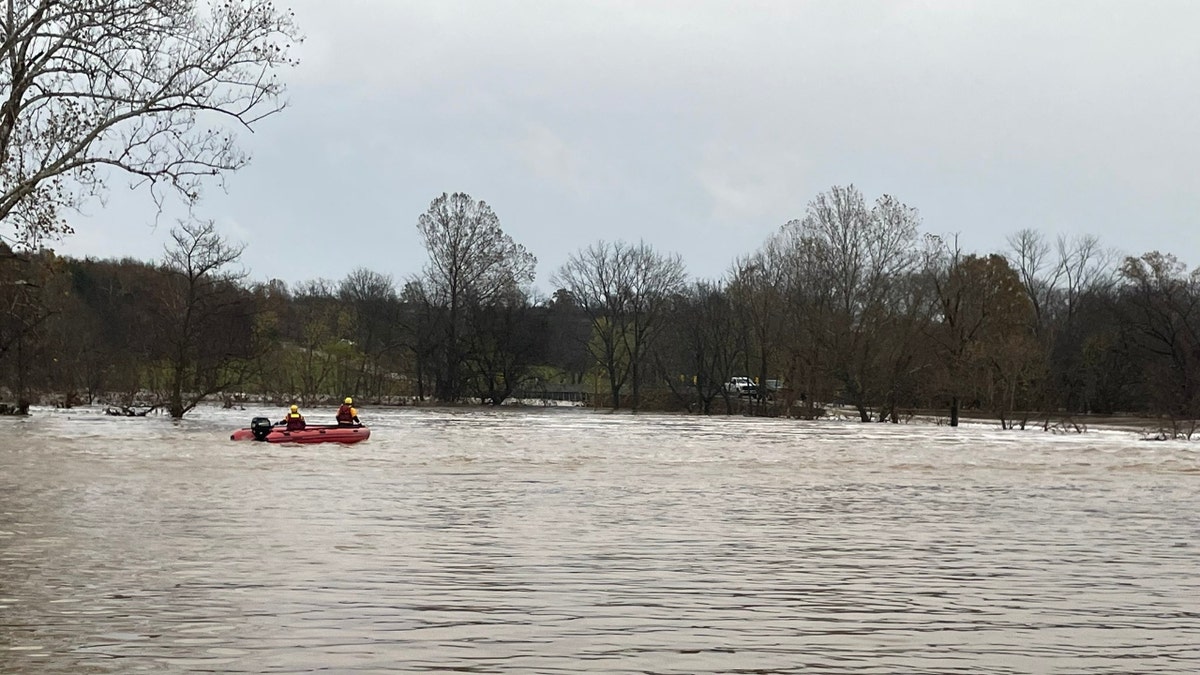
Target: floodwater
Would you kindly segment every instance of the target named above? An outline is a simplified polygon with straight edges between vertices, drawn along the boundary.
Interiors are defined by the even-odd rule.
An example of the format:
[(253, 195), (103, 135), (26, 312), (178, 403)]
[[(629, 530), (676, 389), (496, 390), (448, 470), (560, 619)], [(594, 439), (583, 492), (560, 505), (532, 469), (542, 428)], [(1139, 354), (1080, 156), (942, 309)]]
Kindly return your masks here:
[[(1200, 673), (1200, 443), (1142, 441), (1135, 432), (1094, 430), (1082, 435), (931, 426), (614, 414), (574, 409), (467, 410), (363, 409), (373, 437), (359, 446), (294, 446), (228, 441), (228, 433), (257, 414), (282, 415), (282, 411), (203, 408), (186, 420), (105, 418), (98, 410), (37, 410), (32, 418), (0, 420), (0, 673), (270, 672), (684, 673)], [(334, 412), (305, 410), (310, 422)]]

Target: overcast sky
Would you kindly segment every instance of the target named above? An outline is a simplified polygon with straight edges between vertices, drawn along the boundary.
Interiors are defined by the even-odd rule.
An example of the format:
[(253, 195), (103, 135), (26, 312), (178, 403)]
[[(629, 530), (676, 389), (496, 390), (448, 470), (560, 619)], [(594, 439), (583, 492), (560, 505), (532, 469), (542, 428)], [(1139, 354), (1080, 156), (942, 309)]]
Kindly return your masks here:
[[(1193, 267), (1200, 256), (1200, 1), (998, 1), (606, 0), (292, 0), (305, 41), (297, 50), (301, 65), (287, 73), (290, 107), (240, 139), (253, 164), (230, 178), (227, 194), (212, 188), (198, 213), (248, 248), (242, 260), (254, 280), (342, 279), (358, 266), (404, 279), (419, 272), (426, 260), (416, 221), (440, 193), (463, 191), (492, 205), (504, 230), (538, 257), (538, 287), (549, 293), (549, 277), (572, 253), (599, 240), (644, 240), (660, 251), (680, 253), (693, 277), (717, 278), (832, 185), (856, 184), (870, 201), (885, 192), (918, 209), (926, 232), (958, 235), (966, 250), (1002, 251), (1007, 235), (1031, 227), (1051, 237), (1092, 234), (1122, 253), (1171, 252)], [(159, 260), (172, 220), (155, 218), (152, 201), (116, 182), (109, 204), (72, 220), (77, 232), (55, 247), (66, 255)]]

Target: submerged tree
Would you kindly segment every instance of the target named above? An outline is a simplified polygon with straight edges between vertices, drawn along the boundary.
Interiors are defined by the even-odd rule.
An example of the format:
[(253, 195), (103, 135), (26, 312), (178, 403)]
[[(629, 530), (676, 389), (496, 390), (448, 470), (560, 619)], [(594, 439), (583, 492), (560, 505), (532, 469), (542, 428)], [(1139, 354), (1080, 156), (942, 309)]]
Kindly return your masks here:
[(173, 244), (167, 248), (162, 270), (167, 274), (157, 302), (157, 349), (166, 368), (161, 387), (168, 411), (175, 418), (180, 418), (208, 396), (244, 381), (254, 349), (254, 303), (240, 285), (246, 273), (227, 269), (239, 260), (244, 247), (228, 243), (216, 230), (212, 222), (187, 222), (171, 232)]
[(283, 87), (275, 72), (293, 63), (287, 49), (298, 37), (291, 13), (279, 10), (268, 0), (225, 0), (211, 3), (192, 0), (6, 0), (0, 4), (0, 220), (10, 224), (17, 241), (30, 245), (71, 231), (61, 213), (104, 193), (110, 172), (125, 173), (138, 185), (147, 185), (159, 207), (171, 189), (189, 203), (198, 199), (205, 178), (220, 177), (245, 165), (248, 157), (238, 149), (232, 129), (251, 126), (282, 108)]

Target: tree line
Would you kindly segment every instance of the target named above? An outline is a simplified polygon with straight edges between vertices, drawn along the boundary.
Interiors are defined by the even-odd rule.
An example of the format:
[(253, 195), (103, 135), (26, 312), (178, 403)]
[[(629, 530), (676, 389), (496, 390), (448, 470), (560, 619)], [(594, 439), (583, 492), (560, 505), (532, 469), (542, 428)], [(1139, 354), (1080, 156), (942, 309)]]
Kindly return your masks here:
[[(943, 409), (953, 425), (963, 410), (980, 411), (1017, 425), (1037, 413), (1128, 413), (1159, 416), (1181, 424), (1199, 417), (1198, 275), (1169, 253), (1115, 256), (1095, 238), (1053, 239), (1032, 229), (1012, 233), (1006, 250), (980, 254), (962, 251), (956, 238), (922, 233), (916, 210), (887, 195), (869, 203), (853, 186), (833, 187), (717, 279), (690, 279), (680, 258), (641, 242), (597, 241), (575, 252), (554, 271), (552, 297), (540, 298), (531, 286), (536, 258), (504, 233), (491, 207), (464, 194), (441, 195), (416, 222), (430, 257), (426, 268), (397, 280), (385, 273), (357, 268), (341, 281), (255, 282), (238, 266), (242, 249), (200, 218), (178, 224), (160, 262), (59, 258), (46, 246), (72, 231), (65, 215), (104, 198), (114, 177), (148, 193), (160, 210), (173, 197), (195, 214), (207, 184), (221, 183), (250, 161), (235, 136), (286, 109), (281, 72), (296, 64), (289, 51), (302, 37), (291, 13), (268, 0), (225, 0), (215, 3), (126, 0), (42, 2), (8, 0), (0, 24), (0, 359), (1, 410), (52, 398), (65, 405), (101, 397), (147, 400), (179, 418), (205, 398), (246, 394), (308, 402), (352, 392), (369, 400), (503, 401), (528, 389), (589, 385), (592, 401), (614, 407), (817, 415), (826, 402), (852, 406), (862, 420), (897, 420), (915, 410)], [(749, 402), (728, 387), (729, 377), (752, 377), (760, 383)]]
[[(954, 425), (965, 410), (982, 413), (1014, 426), (1039, 415), (1123, 413), (1164, 417), (1181, 425), (1200, 417), (1200, 275), (1167, 253), (1121, 258), (1089, 236), (1053, 239), (1029, 228), (1010, 235), (1006, 251), (983, 254), (963, 252), (955, 238), (922, 233), (918, 211), (887, 195), (870, 202), (853, 186), (838, 186), (814, 197), (801, 218), (786, 223), (755, 250), (735, 259), (721, 279), (690, 279), (681, 258), (641, 242), (598, 241), (576, 251), (550, 276), (556, 292), (543, 298), (532, 288), (536, 258), (504, 232), (490, 206), (465, 194), (442, 194), (416, 219), (429, 259), (423, 270), (402, 279), (360, 267), (338, 282), (317, 279), (290, 286), (280, 281), (254, 282), (238, 264), (243, 248), (222, 236), (211, 222), (186, 221), (174, 229), (161, 261), (74, 259), (43, 249), (0, 248), (0, 385), (17, 408), (31, 401), (145, 400), (179, 418), (206, 398), (250, 395), (311, 403), (355, 395), (365, 401), (503, 402), (522, 392), (553, 386), (587, 391), (597, 406), (818, 416), (824, 404), (850, 405), (862, 421), (897, 421), (916, 411), (941, 410)], [(763, 384), (749, 400), (726, 385), (734, 376), (749, 376)]]

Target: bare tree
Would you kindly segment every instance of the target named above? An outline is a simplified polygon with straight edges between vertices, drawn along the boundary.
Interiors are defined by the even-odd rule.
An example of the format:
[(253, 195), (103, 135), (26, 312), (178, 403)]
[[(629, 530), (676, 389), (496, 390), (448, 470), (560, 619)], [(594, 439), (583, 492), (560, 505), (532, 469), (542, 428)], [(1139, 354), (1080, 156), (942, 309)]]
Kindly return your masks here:
[(1018, 275), (1030, 300), (1039, 334), (1043, 331), (1054, 295), (1056, 289), (1062, 274), (1062, 266), (1053, 264), (1049, 256), (1051, 247), (1043, 235), (1035, 230), (1026, 228), (1006, 238), (1010, 248), (1008, 259), (1011, 267)]
[(1062, 238), (1058, 239), (1058, 248), (1060, 264), (1064, 272), (1065, 309), (1068, 323), (1073, 322), (1078, 312), (1080, 296), (1089, 292), (1110, 289), (1116, 281), (1118, 257), (1113, 250), (1101, 248), (1099, 238), (1092, 235), (1083, 235), (1070, 240)]
[(641, 366), (658, 334), (671, 297), (682, 291), (686, 279), (682, 259), (677, 254), (663, 255), (642, 241), (635, 245), (623, 242), (609, 243), (601, 241), (571, 256), (552, 278), (552, 282), (565, 288), (588, 317), (594, 331), (587, 347), (608, 376), (613, 408), (620, 408), (620, 393), (627, 382), (632, 386), (631, 406), (636, 412), (639, 402)]
[(202, 222), (184, 222), (171, 232), (173, 244), (167, 247), (162, 269), (167, 274), (158, 305), (159, 345), (166, 365), (165, 396), (168, 412), (175, 418), (180, 418), (208, 396), (242, 382), (252, 353), (254, 333), (254, 308), (252, 300), (239, 285), (246, 273), (227, 269), (239, 260), (245, 246), (231, 244), (218, 234), (212, 221)]
[(1101, 248), (1098, 238), (1088, 235), (1071, 238), (1059, 237), (1053, 249), (1042, 235), (1031, 229), (1024, 229), (1009, 238), (1009, 264), (1019, 275), (1034, 312), (1034, 329), (1046, 361), (1052, 365), (1051, 377), (1046, 378), (1045, 399), (1066, 403), (1067, 409), (1086, 409), (1088, 396), (1085, 369), (1081, 367), (1087, 337), (1078, 320), (1083, 297), (1105, 292), (1113, 285), (1116, 274), (1114, 253)]
[(616, 319), (624, 312), (624, 301), (621, 291), (620, 270), (624, 265), (624, 244), (600, 241), (570, 256), (567, 262), (552, 276), (552, 282), (562, 287), (572, 303), (586, 315), (591, 329), (583, 338), (587, 349), (594, 362), (603, 370), (608, 378), (612, 408), (620, 408), (620, 396), (630, 371), (621, 333), (623, 329)]
[(61, 213), (105, 192), (106, 180), (112, 171), (129, 175), (137, 186), (147, 184), (158, 207), (171, 189), (188, 204), (197, 201), (203, 180), (222, 177), (246, 164), (248, 158), (236, 145), (233, 128), (248, 127), (281, 109), (284, 89), (275, 72), (293, 63), (287, 50), (298, 37), (291, 12), (278, 10), (270, 0), (224, 0), (215, 3), (192, 0), (2, 0), (0, 12), (0, 221), (10, 222), (17, 240), (29, 244), (71, 232)]
[(1082, 294), (1113, 283), (1116, 272), (1113, 253), (1102, 248), (1098, 237), (1087, 235), (1072, 238), (1058, 237), (1054, 249), (1058, 256), (1051, 258), (1051, 246), (1040, 233), (1030, 229), (1024, 229), (1009, 237), (1010, 252), (1008, 258), (1010, 265), (1018, 274), (1032, 305), (1037, 320), (1036, 327), (1039, 333), (1045, 332), (1058, 316), (1069, 326), (1078, 310), (1078, 300)]
[(889, 374), (896, 371), (894, 360), (903, 357), (906, 350), (889, 348), (888, 339), (911, 345), (910, 335), (898, 332), (903, 328), (916, 328), (915, 322), (896, 320), (895, 313), (907, 292), (904, 281), (917, 269), (921, 254), (918, 226), (920, 221), (916, 210), (885, 194), (869, 209), (855, 186), (835, 187), (810, 202), (805, 218), (784, 225), (785, 230), (793, 230), (797, 263), (806, 270), (802, 276), (810, 283), (815, 324), (821, 331), (814, 336), (829, 359), (831, 374), (841, 383), (843, 394), (857, 409), (864, 423), (872, 418), (868, 406), (888, 398)]
[(446, 320), (440, 371), (436, 383), (437, 397), (444, 401), (458, 400), (462, 396), (464, 372), (463, 365), (467, 347), (464, 334), (467, 308), (491, 304), (497, 298), (518, 292), (532, 283), (537, 259), (501, 229), (498, 217), (485, 202), (475, 200), (465, 193), (442, 194), (417, 221), (430, 259), (424, 270), (422, 287), (432, 305), (445, 308)]

